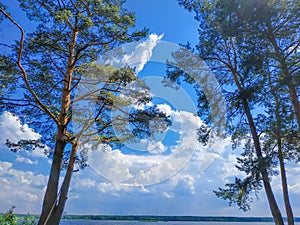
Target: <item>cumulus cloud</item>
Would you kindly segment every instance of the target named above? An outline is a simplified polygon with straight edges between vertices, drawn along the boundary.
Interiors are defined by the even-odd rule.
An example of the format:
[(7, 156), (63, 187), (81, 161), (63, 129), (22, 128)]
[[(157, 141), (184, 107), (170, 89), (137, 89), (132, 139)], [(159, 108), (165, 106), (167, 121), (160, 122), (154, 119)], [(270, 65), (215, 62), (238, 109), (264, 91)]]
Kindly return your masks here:
[(148, 151), (153, 154), (159, 154), (165, 152), (167, 148), (163, 143), (159, 141), (160, 142), (150, 142), (148, 146)]
[(221, 172), (220, 176), (224, 181), (224, 182), (228, 183), (233, 177), (238, 177), (242, 178), (245, 177), (245, 173), (241, 171), (238, 170), (236, 166), (237, 164), (237, 155), (231, 154), (230, 153), (226, 159), (224, 159), (224, 162), (220, 172)]
[(89, 165), (103, 175), (103, 177), (118, 183), (136, 184), (147, 185), (163, 181), (169, 178), (183, 168), (184, 166), (189, 160), (197, 146), (197, 130), (201, 121), (199, 118), (191, 113), (182, 111), (183, 112), (174, 112), (174, 123), (176, 127), (178, 127), (177, 123), (181, 123), (181, 129), (177, 131), (181, 134), (181, 138), (175, 146), (171, 146), (169, 150), (172, 154), (161, 154), (167, 151), (167, 147), (162, 142), (154, 140), (149, 142), (147, 147), (147, 151), (156, 155), (132, 155), (126, 154), (117, 149), (113, 150), (108, 148), (106, 151), (102, 151), (103, 146), (102, 145), (95, 151), (90, 151), (89, 160)]
[[(171, 116), (173, 123), (170, 130), (181, 135), (176, 144), (168, 147), (163, 145), (164, 141), (152, 142), (153, 146), (147, 146), (147, 151), (143, 154), (127, 154), (118, 149), (113, 149), (109, 146), (104, 144), (98, 146), (98, 150), (91, 152), (89, 159), (90, 167), (81, 172), (74, 173), (67, 207), (78, 213), (99, 213), (98, 206), (106, 213), (115, 213), (122, 212), (126, 214), (134, 213), (149, 214), (174, 214), (179, 213), (221, 215), (241, 215), (235, 207), (229, 208), (226, 202), (218, 199), (213, 195), (212, 190), (216, 190), (227, 182), (233, 181), (234, 176), (243, 175), (235, 168), (237, 153), (231, 152), (231, 144), (230, 139), (214, 139), (209, 146), (203, 146), (197, 142), (197, 129), (202, 122), (200, 118), (189, 112), (172, 110), (170, 106), (161, 103), (159, 110)], [(23, 165), (35, 166), (36, 160), (30, 159), (24, 156), (17, 155), (11, 162), (0, 161), (0, 183), (1, 187), (0, 198), (0, 211), (5, 211), (13, 204), (24, 213), (29, 212), (40, 213), (40, 206), (48, 176), (34, 171), (15, 169), (13, 162), (17, 162)], [(290, 192), (293, 202), (298, 202), (299, 188), (299, 179), (300, 165), (287, 165)], [(252, 211), (245, 215), (254, 215), (261, 216), (269, 215), (266, 209), (264, 193), (262, 190), (259, 200), (255, 200)], [(272, 180), (274, 187), (280, 184), (280, 179), (276, 177)], [(274, 189), (277, 195), (281, 195), (281, 189)], [(295, 213), (299, 213), (299, 208), (295, 207)], [(28, 132), (35, 132), (28, 128)], [(107, 181), (105, 177), (114, 182)], [(91, 149), (90, 145), (85, 148)], [(144, 185), (155, 183), (155, 185)], [(21, 133), (20, 135), (29, 135)]]
[(7, 138), (8, 139), (12, 142), (16, 142), (23, 139), (26, 140), (36, 140), (38, 139), (42, 136), (34, 131), (33, 129), (29, 128), (27, 124), (22, 125), (20, 119), (15, 115), (9, 112), (5, 111), (1, 116), (0, 114), (0, 132), (1, 134), (0, 139), (0, 143), (5, 143)]
[(172, 116), (170, 115), (174, 114), (174, 112), (171, 108), (170, 105), (163, 103), (165, 104), (158, 104), (156, 107), (158, 110), (166, 114), (166, 116)]
[(28, 164), (31, 165), (38, 164), (38, 161), (36, 160), (32, 161), (31, 159), (19, 156), (18, 154), (16, 160), (16, 161), (22, 163)]
[(136, 73), (140, 72), (144, 68), (145, 64), (149, 61), (152, 55), (152, 52), (154, 48), (163, 37), (163, 34), (159, 35), (152, 33), (151, 35), (150, 33), (148, 40), (137, 45), (134, 50), (131, 54), (125, 54), (123, 57), (122, 62), (126, 65), (130, 65), (135, 67), (136, 69)]
[(96, 186), (96, 181), (92, 179), (88, 178), (79, 178), (78, 176), (74, 176), (74, 184), (73, 188), (78, 189), (84, 190), (85, 189), (89, 189), (95, 186)]
[[(296, 164), (290, 163), (286, 163), (286, 171), (288, 178), (288, 186), (290, 193), (292, 193), (298, 195), (300, 194), (300, 164), (299, 162)], [(281, 186), (280, 183), (279, 186)], [(280, 182), (282, 181), (277, 181)]]
[[(198, 137), (197, 130), (203, 122), (199, 117), (190, 112), (172, 110), (167, 104), (158, 105), (159, 110), (168, 114), (172, 119), (172, 124), (170, 128), (173, 132), (177, 132), (180, 136), (179, 140), (174, 145), (168, 146), (164, 145), (162, 140), (150, 140), (152, 141), (143, 140), (146, 144), (147, 152), (151, 154), (144, 153), (142, 154), (128, 154), (118, 149), (112, 149), (108, 146), (104, 152), (102, 144), (97, 150), (89, 152), (89, 165), (100, 174), (107, 179), (120, 184), (141, 185), (149, 185), (159, 183), (168, 180), (183, 169), (187, 165), (192, 162), (197, 166), (196, 172), (203, 171), (217, 158), (224, 149), (230, 145), (230, 141), (226, 141), (216, 138), (210, 141), (209, 145), (204, 146), (197, 142)], [(179, 183), (183, 185), (184, 180)]]
[[(8, 140), (15, 143), (21, 140), (37, 140), (41, 138), (41, 135), (37, 133), (31, 128), (29, 128), (27, 124), (22, 124), (20, 118), (14, 114), (6, 111), (0, 115), (0, 133), (2, 134), (0, 137), (0, 146), (1, 150), (7, 150), (7, 148), (5, 144), (7, 139)], [(38, 148), (33, 151), (25, 151), (26, 154), (31, 157), (45, 158), (46, 156), (44, 152), (48, 149), (46, 145), (45, 149), (40, 149)], [(39, 162), (37, 160), (33, 160), (27, 157), (17, 156), (17, 157), (16, 161), (22, 163), (23, 163), (31, 165), (36, 164)]]
[[(129, 66), (133, 68), (135, 68), (135, 72), (138, 73), (143, 70), (143, 69), (145, 65), (150, 59), (152, 55), (153, 50), (155, 47), (163, 37), (163, 34), (159, 35), (158, 35), (154, 33), (150, 34), (147, 40), (143, 42), (131, 44), (132, 45), (125, 45), (120, 49), (116, 49), (111, 52), (110, 53), (108, 59), (106, 63), (107, 63), (118, 66)], [(120, 55), (120, 51), (122, 52)]]
[(188, 174), (186, 174), (181, 176), (180, 176), (178, 180), (175, 188), (175, 193), (180, 195), (184, 195), (195, 194), (195, 178), (192, 176)]
[(17, 142), (21, 140), (36, 140), (42, 137), (26, 124), (22, 124), (21, 120), (18, 116), (6, 111), (0, 115), (0, 155), (2, 160), (0, 162), (0, 184), (1, 188), (0, 199), (0, 211), (5, 211), (13, 205), (17, 205), (17, 210), (21, 210), (23, 213), (32, 212), (39, 212), (40, 205), (40, 201), (42, 198), (47, 180), (47, 176), (42, 174), (39, 172), (30, 171), (29, 169), (34, 170), (38, 164), (38, 160), (34, 157), (45, 157), (43, 150), (28, 151), (15, 153), (11, 153), (5, 144), (7, 139), (12, 142)]
[(13, 164), (10, 162), (0, 161), (0, 183), (1, 189), (0, 198), (1, 206), (0, 210), (3, 211), (7, 210), (12, 204), (17, 205), (18, 208), (22, 209), (23, 212), (38, 212), (39, 210), (40, 198), (41, 200), (44, 193), (44, 189), (47, 180), (47, 176), (29, 171), (24, 171), (18, 170), (13, 168)]
[(101, 182), (97, 187), (100, 192), (109, 194), (113, 195), (118, 196), (122, 193), (126, 192), (127, 194), (128, 192), (135, 193), (149, 193), (149, 190), (147, 189), (142, 185), (130, 186), (122, 184), (110, 182)]

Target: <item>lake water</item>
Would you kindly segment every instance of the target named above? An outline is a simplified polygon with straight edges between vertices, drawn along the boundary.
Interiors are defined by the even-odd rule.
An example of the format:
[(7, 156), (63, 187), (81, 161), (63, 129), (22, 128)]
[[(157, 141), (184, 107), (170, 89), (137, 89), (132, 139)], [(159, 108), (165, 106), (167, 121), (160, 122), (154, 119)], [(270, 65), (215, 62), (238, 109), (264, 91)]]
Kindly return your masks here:
[[(264, 222), (148, 222), (128, 221), (107, 221), (87, 220), (61, 220), (63, 221), (59, 224), (62, 225), (274, 225), (274, 223)], [(295, 223), (295, 225), (300, 225), (300, 223)]]

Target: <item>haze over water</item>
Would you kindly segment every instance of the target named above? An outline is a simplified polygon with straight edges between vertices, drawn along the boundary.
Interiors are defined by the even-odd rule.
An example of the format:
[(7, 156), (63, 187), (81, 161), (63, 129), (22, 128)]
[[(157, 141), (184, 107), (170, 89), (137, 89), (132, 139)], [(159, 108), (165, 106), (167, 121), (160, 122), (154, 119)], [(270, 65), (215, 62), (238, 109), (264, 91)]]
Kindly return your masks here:
[[(274, 225), (274, 223), (270, 222), (196, 222), (184, 221), (172, 222), (174, 221), (166, 222), (149, 222), (129, 221), (112, 221), (82, 220), (61, 220), (63, 221), (59, 224), (62, 225)], [(300, 225), (299, 221), (298, 223), (295, 223), (295, 225)]]

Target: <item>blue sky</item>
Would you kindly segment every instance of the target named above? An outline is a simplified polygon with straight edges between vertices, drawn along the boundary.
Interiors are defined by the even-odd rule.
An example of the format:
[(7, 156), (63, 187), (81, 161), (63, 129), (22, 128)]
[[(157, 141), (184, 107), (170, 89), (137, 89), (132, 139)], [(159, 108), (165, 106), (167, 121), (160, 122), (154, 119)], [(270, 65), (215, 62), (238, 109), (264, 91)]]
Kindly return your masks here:
[(184, 44), (188, 42), (196, 44), (197, 40), (197, 29), (198, 25), (194, 19), (194, 15), (185, 10), (179, 6), (176, 0), (162, 0), (164, 1), (156, 0), (128, 0), (126, 4), (127, 7), (136, 13), (136, 23), (137, 27), (146, 27), (150, 29), (150, 31), (159, 34), (164, 34), (164, 41)]
[[(254, 201), (252, 205), (252, 210), (244, 214), (235, 207), (229, 207), (227, 202), (216, 198), (212, 191), (232, 180), (237, 175), (243, 176), (235, 167), (237, 151), (233, 152), (231, 148), (230, 140), (215, 139), (209, 148), (198, 144), (196, 135), (197, 129), (202, 122), (195, 114), (196, 108), (194, 91), (186, 85), (182, 85), (177, 92), (170, 89), (164, 89), (159, 84), (164, 73), (165, 66), (158, 58), (163, 55), (179, 43), (183, 44), (188, 41), (194, 45), (197, 44), (197, 25), (192, 14), (179, 7), (176, 0), (127, 0), (126, 7), (136, 13), (137, 28), (148, 27), (151, 35), (143, 42), (134, 45), (136, 55), (128, 55), (126, 61), (140, 68), (138, 76), (145, 78), (152, 90), (152, 94), (158, 99), (163, 99), (158, 108), (170, 115), (173, 121), (172, 127), (162, 135), (154, 137), (155, 142), (147, 140), (129, 153), (121, 149), (108, 149), (107, 154), (102, 154), (100, 150), (91, 154), (90, 168), (74, 173), (66, 209), (69, 214), (124, 214), (177, 215), (242, 216), (270, 216), (263, 190)], [(0, 184), (0, 211), (5, 211), (13, 205), (17, 206), (16, 211), (23, 213), (39, 213), (50, 166), (50, 160), (44, 156), (42, 151), (13, 153), (8, 150), (4, 144), (5, 140), (33, 139), (41, 136), (25, 124), (20, 124), (19, 115), (14, 116), (7, 111), (0, 116)], [(288, 168), (291, 199), (296, 215), (300, 215), (300, 167), (293, 165)], [(9, 9), (19, 22), (27, 29), (31, 29), (32, 25), (24, 21), (24, 16), (12, 7), (18, 7), (15, 0), (9, 2)], [(282, 208), (280, 180), (277, 176), (272, 182)], [(9, 41), (13, 36), (13, 27), (7, 26), (3, 28), (8, 31), (5, 37)], [(145, 149), (140, 146), (146, 146), (147, 154), (139, 153)], [(179, 150), (180, 156), (172, 157)], [(148, 56), (144, 62), (143, 53)], [(165, 51), (159, 51), (160, 47), (164, 47)], [(88, 144), (85, 148), (89, 149)]]

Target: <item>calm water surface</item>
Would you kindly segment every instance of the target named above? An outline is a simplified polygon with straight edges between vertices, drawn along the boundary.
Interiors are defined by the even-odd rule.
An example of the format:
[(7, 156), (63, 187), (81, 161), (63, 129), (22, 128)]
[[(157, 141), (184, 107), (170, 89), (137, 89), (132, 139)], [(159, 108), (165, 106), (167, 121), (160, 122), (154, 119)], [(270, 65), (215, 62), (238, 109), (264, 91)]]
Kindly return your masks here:
[[(128, 221), (103, 221), (83, 220), (61, 220), (63, 221), (59, 224), (62, 225), (249, 225), (274, 225), (274, 223), (264, 222), (265, 223), (259, 222), (148, 222)], [(295, 225), (300, 225), (300, 223), (295, 223)]]

